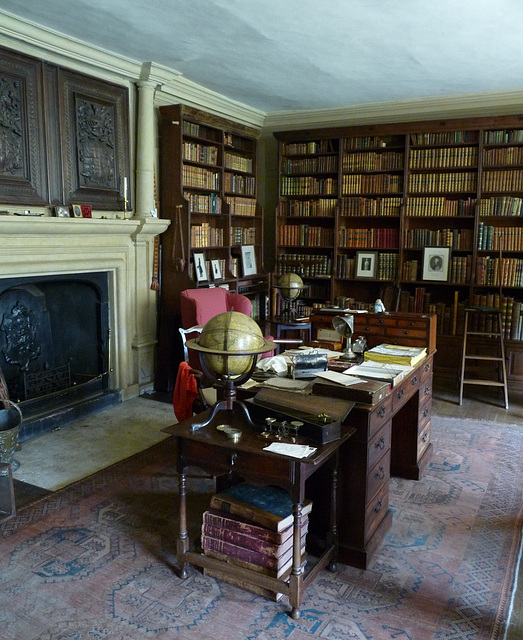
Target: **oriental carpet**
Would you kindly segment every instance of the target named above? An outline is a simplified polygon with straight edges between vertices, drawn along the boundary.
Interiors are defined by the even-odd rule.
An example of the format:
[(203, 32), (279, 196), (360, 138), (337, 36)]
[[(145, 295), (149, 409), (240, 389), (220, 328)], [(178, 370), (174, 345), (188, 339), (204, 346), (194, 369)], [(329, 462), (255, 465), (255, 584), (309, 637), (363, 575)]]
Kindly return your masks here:
[[(305, 594), (301, 618), (293, 621), (287, 614), (287, 601), (274, 602), (206, 576), (191, 566), (186, 581), (176, 575), (177, 487), (173, 440), (168, 440), (20, 509), (15, 517), (0, 525), (0, 640), (123, 640), (156, 639), (271, 640), (340, 639), (363, 640), (503, 640), (521, 541), (522, 512), (523, 426), (437, 417), (432, 420), (433, 461), (420, 482), (392, 479), (390, 500), (394, 525), (366, 572), (342, 564), (334, 574), (324, 570)], [(212, 489), (211, 481), (202, 477), (189, 480), (190, 533), (193, 538), (198, 534), (201, 512), (207, 507)]]

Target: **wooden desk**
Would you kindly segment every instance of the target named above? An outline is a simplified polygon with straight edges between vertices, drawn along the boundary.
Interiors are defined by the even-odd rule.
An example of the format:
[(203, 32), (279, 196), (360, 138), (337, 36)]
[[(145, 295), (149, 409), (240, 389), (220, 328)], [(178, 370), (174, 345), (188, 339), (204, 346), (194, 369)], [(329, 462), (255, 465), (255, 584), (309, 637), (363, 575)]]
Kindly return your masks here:
[[(343, 428), (340, 440), (324, 445), (317, 445), (317, 451), (306, 459), (300, 460), (267, 452), (262, 449), (270, 443), (252, 429), (238, 424), (238, 415), (219, 412), (210, 425), (194, 431), (190, 430), (192, 423), (204, 421), (207, 411), (197, 417), (169, 427), (163, 430), (177, 439), (177, 468), (179, 475), (180, 513), (180, 527), (177, 546), (178, 565), (181, 577), (186, 577), (185, 563), (213, 569), (270, 590), (288, 595), (292, 609), (291, 616), (298, 619), (304, 592), (320, 571), (327, 565), (334, 569), (337, 559), (336, 496), (338, 451), (355, 431), (350, 428)], [(216, 476), (234, 473), (252, 483), (277, 485), (289, 491), (294, 503), (294, 526), (293, 567), (287, 582), (212, 558), (191, 550), (187, 528), (186, 505), (186, 471), (192, 464)], [(330, 463), (330, 527), (324, 551), (313, 567), (304, 571), (301, 565), (301, 510), (305, 495), (305, 482), (315, 472), (324, 467)], [(237, 443), (233, 443), (222, 431), (215, 430), (216, 425), (225, 421), (243, 429), (243, 435)], [(324, 494), (321, 501), (326, 502)]]

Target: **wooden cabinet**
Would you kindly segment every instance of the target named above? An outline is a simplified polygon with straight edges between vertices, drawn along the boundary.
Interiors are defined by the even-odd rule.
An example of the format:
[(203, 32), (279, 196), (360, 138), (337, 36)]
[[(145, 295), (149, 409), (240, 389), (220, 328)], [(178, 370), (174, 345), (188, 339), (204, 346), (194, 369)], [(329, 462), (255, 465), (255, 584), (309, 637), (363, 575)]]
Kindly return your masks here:
[[(505, 342), (512, 359), (509, 368), (509, 381), (520, 381), (523, 328), (522, 316), (523, 282), (523, 115), (389, 124), (275, 133), (279, 146), (279, 199), (276, 240), (276, 272), (301, 271), (310, 288), (310, 305), (332, 304), (340, 297), (348, 298), (351, 308), (372, 309), (373, 302), (393, 286), (398, 291), (397, 302), (388, 308), (437, 315), (438, 346), (436, 369), (455, 378), (457, 369), (448, 366), (456, 349), (460, 350), (465, 305), (472, 304), (495, 306), (502, 309)], [(429, 262), (434, 252), (443, 260), (441, 269), (433, 268)]]
[(254, 129), (184, 105), (160, 106), (161, 186), (160, 215), (173, 221), (168, 230), (162, 236), (162, 250), (159, 349), (156, 385), (158, 390), (172, 391), (180, 356), (176, 334), (179, 323), (179, 297), (182, 290), (198, 287), (223, 286), (249, 297), (253, 304), (253, 317), (263, 321), (267, 316), (269, 277), (263, 270), (263, 212), (257, 200), (256, 160), (258, 131)]

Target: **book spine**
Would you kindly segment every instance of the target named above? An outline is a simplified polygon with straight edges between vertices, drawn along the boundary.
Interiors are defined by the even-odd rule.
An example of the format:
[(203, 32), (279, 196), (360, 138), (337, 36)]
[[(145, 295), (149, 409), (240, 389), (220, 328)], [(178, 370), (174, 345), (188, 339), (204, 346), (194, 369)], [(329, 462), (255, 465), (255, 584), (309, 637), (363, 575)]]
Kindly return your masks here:
[(241, 533), (241, 534), (255, 537), (260, 540), (275, 544), (282, 544), (287, 538), (292, 536), (292, 525), (281, 532), (277, 532), (245, 521), (240, 518), (232, 518), (223, 512), (206, 510), (203, 515), (203, 523), (207, 526), (215, 528), (222, 528)]
[(216, 495), (212, 495), (210, 503), (211, 508), (221, 510), (227, 513), (241, 516), (263, 527), (276, 531), (281, 531), (283, 527), (281, 525), (281, 518), (263, 510), (247, 505), (230, 502)]
[[(228, 556), (227, 554), (206, 549), (205, 548), (204, 554), (210, 557), (215, 558), (224, 562), (238, 566), (276, 578), (284, 578), (290, 575), (292, 567), (292, 557), (284, 566), (277, 570), (257, 565), (233, 556)], [(302, 558), (302, 566), (304, 566), (306, 560), (306, 556), (303, 549)]]
[(241, 547), (225, 540), (211, 537), (206, 535), (202, 535), (201, 540), (202, 548), (205, 550), (223, 553), (229, 556), (263, 567), (271, 569), (278, 569), (288, 561), (289, 557), (292, 557), (292, 548), (288, 549), (280, 558), (270, 556), (258, 551)]

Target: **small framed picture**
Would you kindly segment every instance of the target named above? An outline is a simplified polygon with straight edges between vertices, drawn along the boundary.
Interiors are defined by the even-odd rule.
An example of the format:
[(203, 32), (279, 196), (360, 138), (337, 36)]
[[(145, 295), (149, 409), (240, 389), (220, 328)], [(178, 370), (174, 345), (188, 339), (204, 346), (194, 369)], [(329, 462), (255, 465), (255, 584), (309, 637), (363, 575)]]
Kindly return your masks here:
[(377, 252), (373, 251), (358, 251), (356, 254), (355, 278), (366, 278), (373, 279), (376, 277), (377, 263)]
[(247, 245), (241, 247), (242, 262), (243, 274), (244, 276), (255, 275), (257, 271), (255, 253), (253, 245)]
[(211, 266), (212, 278), (214, 281), (219, 280), (223, 278), (220, 261), (219, 259), (212, 259), (211, 262)]
[(68, 207), (66, 206), (54, 206), (53, 211), (55, 217), (65, 217), (69, 218), (70, 216), (70, 212)]
[(72, 206), (71, 204), (71, 216), (75, 218), (81, 218), (82, 216), (82, 209), (81, 205), (77, 204), (73, 204)]
[(81, 205), (81, 210), (83, 219), (84, 218), (92, 218), (92, 209), (90, 205)]
[(450, 261), (450, 247), (424, 247), (423, 254), (423, 264), (422, 279), (424, 280), (441, 281), (447, 281)]
[(204, 253), (194, 253), (193, 256), (195, 274), (196, 282), (198, 283), (208, 281), (207, 267)]

